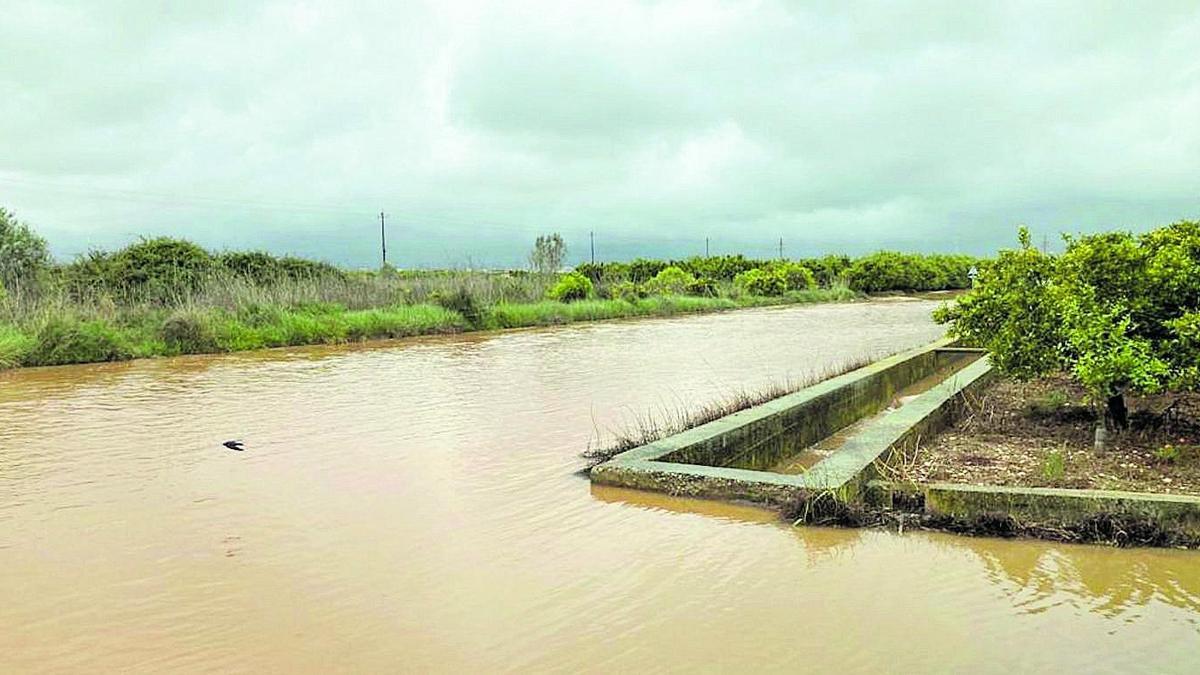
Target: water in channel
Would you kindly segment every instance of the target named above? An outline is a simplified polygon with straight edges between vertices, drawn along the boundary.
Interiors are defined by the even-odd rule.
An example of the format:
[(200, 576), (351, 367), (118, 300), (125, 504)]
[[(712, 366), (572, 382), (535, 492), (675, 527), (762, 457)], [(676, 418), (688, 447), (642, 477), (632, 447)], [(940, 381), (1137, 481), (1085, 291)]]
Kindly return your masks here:
[[(644, 411), (687, 408), (776, 381), (801, 378), (851, 360), (923, 344), (941, 335), (926, 301), (878, 301), (424, 339), (361, 347), (313, 348), (0, 373), (0, 671), (327, 672), (801, 670), (1010, 672), (1026, 670), (1193, 672), (1200, 666), (1200, 554), (1165, 550), (1127, 550), (929, 534), (791, 527), (754, 508), (592, 486), (577, 473), (585, 446)], [(230, 438), (245, 441), (245, 453), (221, 447)]]

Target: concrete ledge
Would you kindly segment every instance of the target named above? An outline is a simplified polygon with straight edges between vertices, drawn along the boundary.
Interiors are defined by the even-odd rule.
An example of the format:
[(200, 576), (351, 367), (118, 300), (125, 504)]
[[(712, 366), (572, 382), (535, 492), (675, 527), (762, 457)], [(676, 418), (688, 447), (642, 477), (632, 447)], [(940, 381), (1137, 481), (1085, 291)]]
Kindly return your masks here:
[(1164, 529), (1178, 532), (1193, 537), (1200, 537), (1200, 497), (1112, 491), (945, 484), (928, 484), (923, 486), (925, 511), (932, 514), (964, 518), (974, 518), (987, 514), (1003, 513), (1023, 521), (1041, 523), (1050, 522), (1072, 524), (1091, 516), (1104, 515), (1128, 516), (1153, 522)]
[[(917, 434), (929, 433), (949, 421), (958, 410), (962, 392), (984, 381), (992, 369), (981, 351), (950, 348), (950, 340), (942, 340), (905, 352), (774, 400), (623, 453), (591, 469), (591, 480), (600, 484), (660, 491), (678, 495), (779, 504), (811, 491), (831, 491), (844, 501), (859, 497), (867, 481), (874, 477), (874, 463), (894, 446)], [(759, 469), (885, 407), (898, 390), (934, 372), (949, 359), (951, 363), (978, 356), (975, 361), (886, 416), (871, 422), (809, 471), (798, 475), (779, 474)]]
[(905, 514), (919, 513), (922, 525), (964, 533), (1015, 535), (1132, 545), (1200, 547), (1200, 497), (1111, 491), (953, 484), (893, 484), (875, 479), (877, 462), (889, 459), (892, 452), (948, 426), (961, 413), (966, 393), (989, 382), (994, 371), (984, 355), (893, 411), (872, 418), (841, 443), (833, 453), (801, 474), (781, 474), (752, 468), (776, 459), (779, 451), (799, 450), (874, 411), (900, 388), (937, 370), (938, 359), (970, 359), (981, 352), (952, 347), (944, 340), (872, 364), (789, 395), (629, 451), (591, 469), (594, 483), (663, 492), (681, 496), (745, 501), (791, 508), (819, 505), (833, 517), (818, 521), (855, 525), (887, 523), (897, 517), (903, 528)]

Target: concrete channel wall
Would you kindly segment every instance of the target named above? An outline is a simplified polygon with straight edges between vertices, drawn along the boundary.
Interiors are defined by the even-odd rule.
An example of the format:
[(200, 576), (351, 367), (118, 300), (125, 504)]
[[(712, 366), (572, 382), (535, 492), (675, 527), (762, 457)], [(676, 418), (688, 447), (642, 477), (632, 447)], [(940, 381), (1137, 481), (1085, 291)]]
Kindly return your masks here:
[[(770, 505), (811, 503), (828, 495), (868, 510), (917, 513), (954, 531), (972, 531), (982, 523), (1005, 523), (1009, 530), (1031, 536), (1059, 536), (1069, 540), (1141, 545), (1200, 547), (1200, 497), (1112, 491), (945, 484), (895, 484), (878, 480), (877, 467), (894, 453), (953, 424), (975, 390), (988, 384), (994, 373), (988, 358), (979, 351), (954, 348), (945, 340), (877, 362), (786, 396), (626, 452), (590, 470), (594, 483), (665, 492), (675, 495), (755, 502)], [(861, 419), (863, 423), (838, 436), (833, 451), (800, 475), (764, 471)], [(944, 369), (948, 375), (897, 408), (875, 415), (890, 404), (897, 392)]]
[[(916, 429), (930, 430), (947, 422), (954, 407), (949, 406), (967, 387), (984, 380), (991, 368), (982, 352), (952, 348), (949, 340), (943, 340), (894, 356), (777, 399), (644, 446), (627, 451), (591, 470), (592, 482), (692, 496), (779, 504), (808, 490), (835, 490), (845, 499), (854, 498), (866, 481), (872, 479), (872, 464)], [(760, 471), (851, 424), (886, 408), (898, 391), (948, 366), (973, 360), (970, 364), (882, 419), (874, 420), (807, 473), (796, 475)]]
[(898, 392), (938, 370), (979, 356), (979, 353), (926, 349), (881, 369), (867, 371), (843, 384), (817, 392), (806, 390), (782, 398), (773, 411), (764, 415), (746, 415), (742, 423), (733, 425), (723, 432), (683, 447), (662, 457), (663, 461), (731, 467), (754, 470), (766, 470), (788, 457), (846, 427), (887, 407)]

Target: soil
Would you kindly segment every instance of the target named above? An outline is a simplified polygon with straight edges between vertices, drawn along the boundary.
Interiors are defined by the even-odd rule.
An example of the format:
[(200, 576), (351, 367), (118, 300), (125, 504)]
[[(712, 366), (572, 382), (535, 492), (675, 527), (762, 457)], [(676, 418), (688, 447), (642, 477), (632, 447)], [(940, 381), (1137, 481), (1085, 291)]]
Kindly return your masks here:
[(930, 439), (924, 439), (891, 467), (892, 479), (900, 481), (1094, 489), (1200, 495), (1200, 395), (1192, 393), (1127, 398), (1132, 420), (1129, 430), (1110, 433), (1106, 451), (1098, 454), (1092, 445), (1101, 410), (1088, 402), (1085, 391), (1067, 376), (1053, 376), (1027, 383), (1001, 379), (968, 401), (968, 412), (952, 427)]

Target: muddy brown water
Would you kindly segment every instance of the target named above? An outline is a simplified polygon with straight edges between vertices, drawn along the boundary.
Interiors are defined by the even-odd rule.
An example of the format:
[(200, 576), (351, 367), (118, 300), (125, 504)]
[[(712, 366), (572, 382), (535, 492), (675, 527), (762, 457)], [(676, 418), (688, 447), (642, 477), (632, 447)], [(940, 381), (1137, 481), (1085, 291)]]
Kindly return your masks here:
[[(408, 341), (371, 347), (303, 349), (0, 373), (0, 672), (661, 671), (781, 670), (1010, 672), (1024, 670), (1194, 672), (1200, 661), (1200, 555), (1169, 550), (1124, 550), (919, 533), (793, 528), (754, 508), (589, 486), (576, 455), (597, 433), (643, 411), (711, 402), (736, 389), (816, 372), (844, 361), (926, 343), (941, 332), (928, 318), (934, 302), (894, 301), (767, 310)], [(223, 449), (222, 440), (244, 439), (244, 454)]]

